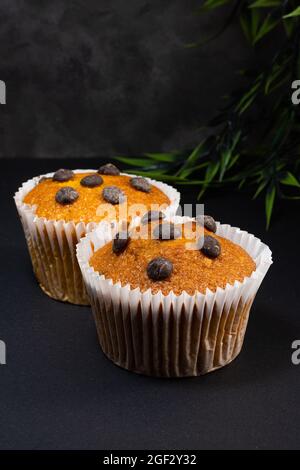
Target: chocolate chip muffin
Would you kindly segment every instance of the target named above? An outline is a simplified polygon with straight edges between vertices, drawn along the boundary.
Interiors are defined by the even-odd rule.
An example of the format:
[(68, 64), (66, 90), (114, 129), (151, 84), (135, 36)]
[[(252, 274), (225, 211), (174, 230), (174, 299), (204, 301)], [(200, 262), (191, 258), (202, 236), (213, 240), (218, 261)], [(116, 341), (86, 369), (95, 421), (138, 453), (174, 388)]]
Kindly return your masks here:
[[(43, 217), (49, 220), (63, 220), (67, 222), (71, 221), (75, 223), (83, 222), (87, 224), (92, 222), (99, 223), (104, 219), (109, 220), (118, 220), (120, 208), (126, 200), (128, 206), (137, 205), (145, 206), (143, 216), (154, 204), (166, 209), (171, 203), (169, 197), (161, 188), (152, 184), (147, 180), (140, 177), (135, 179), (141, 182), (137, 185), (132, 185), (133, 178), (126, 175), (108, 173), (104, 166), (100, 168), (101, 174), (95, 172), (85, 173), (66, 170), (59, 170), (50, 178), (42, 178), (38, 184), (25, 195), (24, 203), (36, 207), (35, 213), (39, 217)], [(110, 171), (116, 171), (116, 167), (109, 166)], [(148, 191), (141, 189), (146, 186)]]
[[(128, 222), (136, 217), (142, 217), (146, 215), (153, 205), (161, 207), (165, 214), (175, 213), (179, 203), (179, 193), (173, 188), (165, 184), (143, 178), (122, 174), (114, 164), (102, 165), (98, 170), (77, 170), (61, 169), (53, 173), (32, 179), (23, 184), (15, 196), (15, 200), (22, 222), (35, 273), (39, 283), (44, 292), (55, 299), (83, 305), (89, 304), (76, 256), (75, 248), (80, 238), (100, 224), (105, 228), (110, 223), (120, 218)], [(139, 179), (139, 184), (131, 183), (134, 178)]]
[[(184, 291), (192, 296), (196, 292), (205, 293), (207, 289), (214, 292), (219, 287), (224, 289), (227, 284), (232, 284), (236, 281), (243, 281), (245, 277), (250, 276), (256, 267), (255, 262), (242, 247), (204, 228), (203, 236), (195, 237), (197, 228), (196, 222), (190, 225), (154, 222), (151, 228), (151, 232), (144, 240), (142, 231), (139, 232), (140, 239), (132, 238), (123, 233), (116, 235), (115, 239), (95, 252), (89, 263), (97, 271), (115, 283), (119, 282), (123, 285), (130, 285), (132, 289), (139, 288), (143, 293), (150, 288), (153, 294), (160, 292), (167, 296), (171, 291), (178, 296)], [(189, 249), (187, 245), (193, 242), (195, 246)]]
[(178, 377), (202, 375), (230, 363), (241, 351), (251, 306), (257, 291), (272, 261), (271, 253), (268, 247), (255, 237), (236, 228), (216, 223), (211, 216), (195, 220), (177, 217), (169, 219), (159, 217), (156, 212), (153, 221), (150, 214), (145, 216), (141, 225), (104, 236), (101, 231), (95, 230), (82, 239), (77, 248), (77, 256), (91, 303), (101, 346), (105, 354), (116, 364), (135, 372), (164, 377)]

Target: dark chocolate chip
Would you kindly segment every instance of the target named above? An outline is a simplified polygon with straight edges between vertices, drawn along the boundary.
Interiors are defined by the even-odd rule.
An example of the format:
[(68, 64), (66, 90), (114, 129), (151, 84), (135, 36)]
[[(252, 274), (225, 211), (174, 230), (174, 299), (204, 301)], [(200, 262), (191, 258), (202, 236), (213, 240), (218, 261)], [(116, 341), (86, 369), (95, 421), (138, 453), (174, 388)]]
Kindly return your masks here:
[(213, 259), (218, 257), (221, 253), (221, 246), (218, 240), (215, 238), (211, 236), (204, 236), (204, 241), (203, 245), (201, 249), (202, 253), (206, 256)]
[(101, 176), (97, 174), (91, 174), (93, 175), (88, 175), (81, 179), (80, 183), (82, 186), (92, 188), (100, 186), (103, 184), (103, 180)]
[(154, 239), (165, 240), (173, 240), (177, 238), (180, 238), (181, 234), (181, 230), (172, 223), (164, 223), (156, 226), (153, 232), (153, 237)]
[(208, 230), (214, 233), (216, 233), (217, 227), (215, 220), (211, 216), (207, 215), (203, 215), (196, 217), (196, 221), (201, 225), (205, 227)]
[(100, 167), (98, 171), (99, 174), (107, 175), (116, 176), (120, 175), (120, 170), (113, 164), (109, 163)]
[(142, 192), (149, 193), (151, 190), (151, 186), (150, 184), (145, 178), (141, 177), (134, 177), (130, 179), (130, 185), (135, 189)]
[(171, 275), (173, 271), (173, 263), (167, 259), (161, 257), (157, 257), (150, 262), (147, 267), (147, 274), (149, 278), (155, 281), (160, 281), (168, 279)]
[(125, 198), (125, 194), (122, 190), (115, 186), (107, 186), (102, 192), (103, 198), (108, 202), (114, 205), (120, 204), (120, 203), (124, 202)]
[(67, 187), (62, 187), (56, 194), (55, 198), (57, 203), (64, 205), (73, 203), (78, 199), (79, 195), (77, 191), (74, 188), (66, 186)]
[(112, 249), (115, 254), (119, 254), (123, 252), (127, 247), (130, 241), (130, 237), (127, 231), (120, 231), (115, 237), (113, 241)]
[(144, 215), (141, 220), (141, 223), (144, 225), (152, 221), (156, 221), (165, 219), (166, 217), (166, 216), (163, 212), (159, 211), (150, 211), (145, 214)]
[(57, 182), (66, 182), (74, 178), (74, 174), (72, 170), (64, 169), (59, 169), (59, 170), (55, 172), (52, 179)]

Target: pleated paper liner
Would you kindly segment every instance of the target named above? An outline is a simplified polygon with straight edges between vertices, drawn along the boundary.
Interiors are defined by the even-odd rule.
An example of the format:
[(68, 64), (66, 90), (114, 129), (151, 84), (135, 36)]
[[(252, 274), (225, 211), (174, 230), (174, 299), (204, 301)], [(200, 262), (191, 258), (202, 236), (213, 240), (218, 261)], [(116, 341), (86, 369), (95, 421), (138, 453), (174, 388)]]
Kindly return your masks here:
[[(234, 227), (218, 224), (217, 234), (243, 247), (254, 260), (256, 264), (256, 270), (242, 282), (237, 281), (232, 285), (227, 284), (226, 289), (218, 288), (215, 293), (207, 289), (206, 294), (196, 293), (192, 296), (184, 292), (180, 295), (175, 295), (172, 291), (168, 296), (161, 293), (152, 294), (150, 290), (143, 292), (139, 289), (131, 289), (130, 285), (123, 286), (101, 275), (90, 266), (89, 261), (94, 252), (113, 238), (115, 230), (108, 229), (104, 231), (98, 228), (82, 238), (77, 247), (77, 256), (92, 307), (100, 343), (105, 355), (116, 364), (126, 369), (143, 374), (162, 377), (184, 377), (201, 375), (222, 367), (234, 360), (241, 350), (243, 343), (251, 306), (262, 281), (272, 263), (272, 254), (269, 248), (253, 235)], [(193, 220), (185, 218), (177, 217), (172, 221), (178, 223)]]
[[(82, 222), (78, 223), (52, 220), (36, 216), (35, 211), (36, 207), (23, 203), (24, 198), (38, 183), (41, 177), (53, 177), (53, 172), (31, 179), (23, 184), (16, 193), (14, 197), (17, 208), (23, 227), (32, 263), (34, 272), (41, 288), (46, 294), (55, 299), (81, 305), (90, 305), (76, 256), (76, 246), (82, 237), (98, 226), (105, 230), (106, 225), (110, 227), (110, 223), (105, 220), (99, 224), (93, 222), (86, 224)], [(165, 211), (167, 216), (176, 214), (180, 199), (180, 195), (177, 190), (163, 183), (148, 179), (150, 183), (166, 194), (170, 200), (170, 204)], [(75, 170), (75, 173), (91, 173), (97, 170)]]

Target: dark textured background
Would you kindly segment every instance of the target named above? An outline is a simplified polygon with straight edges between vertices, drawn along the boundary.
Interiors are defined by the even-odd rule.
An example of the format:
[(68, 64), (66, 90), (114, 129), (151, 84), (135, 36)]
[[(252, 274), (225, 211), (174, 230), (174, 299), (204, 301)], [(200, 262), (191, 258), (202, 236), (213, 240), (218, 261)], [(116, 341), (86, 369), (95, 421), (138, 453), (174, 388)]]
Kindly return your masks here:
[[(69, 160), (45, 160), (30, 159), (13, 161), (3, 159), (0, 165), (5, 177), (0, 186), (1, 212), (6, 224), (0, 224), (0, 338), (7, 343), (7, 365), (0, 366), (0, 449), (242, 449), (300, 449), (300, 366), (294, 366), (291, 361), (291, 343), (300, 338), (298, 245), (300, 236), (300, 225), (296, 223), (294, 206), (281, 206), (280, 217), (274, 217), (271, 231), (266, 233), (263, 213), (263, 200), (253, 201), (243, 193), (217, 192), (206, 198), (206, 210), (218, 219), (246, 229), (262, 239), (273, 250), (274, 262), (261, 287), (252, 308), (244, 346), (241, 355), (229, 366), (203, 377), (187, 379), (158, 379), (136, 375), (116, 367), (101, 353), (90, 308), (70, 305), (52, 300), (41, 291), (34, 277), (23, 233), (11, 195), (21, 182), (35, 174), (48, 172), (56, 165), (63, 168)], [(182, 196), (183, 203), (193, 203), (198, 190), (185, 187)], [(93, 168), (102, 162), (87, 160), (87, 166)], [(69, 166), (77, 169), (79, 162), (72, 159)]]
[[(215, 32), (224, 19), (224, 11), (199, 17), (193, 14), (199, 0), (92, 0), (88, 1), (0, 0), (0, 78), (7, 83), (7, 105), (0, 107), (0, 157), (65, 157), (58, 160), (2, 159), (1, 170), (5, 176), (0, 185), (2, 220), (0, 227), (0, 339), (7, 343), (7, 364), (0, 369), (0, 449), (122, 449), (231, 448), (238, 449), (299, 448), (300, 418), (300, 368), (291, 364), (291, 343), (300, 336), (297, 250), (300, 233), (295, 206), (278, 206), (270, 232), (265, 233), (262, 201), (252, 201), (243, 194), (216, 192), (206, 196), (207, 211), (220, 220), (245, 228), (263, 239), (274, 252), (274, 263), (254, 304), (242, 354), (232, 365), (206, 377), (183, 380), (159, 380), (131, 374), (112, 365), (100, 351), (90, 310), (53, 301), (43, 294), (34, 279), (21, 228), (11, 195), (24, 180), (62, 166), (95, 168), (101, 159), (81, 161), (83, 157), (111, 156), (116, 153), (135, 154), (145, 151), (166, 150), (193, 146), (200, 137), (199, 125), (212, 116), (224, 93), (233, 88), (237, 79), (236, 70), (254, 61), (264, 60), (246, 46), (238, 26), (234, 26), (219, 40), (202, 49), (185, 49), (185, 44)], [(194, 203), (197, 190), (180, 188), (183, 192), (183, 202)]]
[(230, 91), (237, 79), (236, 70), (258, 58), (246, 44), (238, 25), (231, 27), (225, 35), (201, 49), (187, 49), (185, 45), (216, 33), (226, 17), (228, 9), (197, 16), (194, 11), (202, 3), (197, 0), (82, 0), (51, 2), (47, 0), (0, 0), (0, 79), (5, 80), (7, 87), (7, 106), (0, 106), (0, 157), (83, 157), (116, 154), (137, 154), (144, 151), (170, 150), (193, 146), (199, 139), (199, 126), (213, 114), (224, 94)]

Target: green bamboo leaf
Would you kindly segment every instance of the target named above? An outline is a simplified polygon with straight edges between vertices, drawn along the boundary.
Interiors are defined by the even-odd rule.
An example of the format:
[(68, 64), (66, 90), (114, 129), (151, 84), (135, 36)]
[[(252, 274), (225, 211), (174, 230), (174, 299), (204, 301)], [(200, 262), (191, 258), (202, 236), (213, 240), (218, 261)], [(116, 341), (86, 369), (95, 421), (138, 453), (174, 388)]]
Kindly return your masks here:
[(219, 181), (221, 182), (223, 179), (228, 165), (231, 159), (232, 155), (231, 151), (229, 150), (225, 151), (227, 152), (223, 152), (221, 156), (220, 169)]
[(240, 109), (240, 113), (238, 114), (242, 115), (246, 110), (247, 112), (247, 109), (251, 107), (251, 106), (255, 100), (257, 95), (255, 93), (253, 96), (249, 98), (249, 100), (245, 102), (244, 106)]
[(290, 196), (282, 195), (282, 198), (288, 200), (300, 200), (300, 196)]
[(207, 37), (200, 41), (196, 43), (191, 43), (186, 46), (189, 47), (202, 46), (218, 38), (221, 34), (225, 32), (230, 25), (235, 19), (237, 15), (242, 0), (232, 0), (222, 1), (222, 3), (218, 1), (214, 0), (215, 7), (212, 7), (211, 2), (207, 2), (206, 1), (206, 5), (211, 4), (207, 7), (201, 7), (197, 10), (199, 13), (203, 13), (203, 11), (211, 10), (211, 9), (229, 2), (230, 1), (234, 3), (233, 7), (230, 12), (229, 15), (221, 27), (216, 33), (211, 36)]
[(188, 168), (180, 172), (181, 173), (177, 176), (183, 179), (187, 178), (188, 177), (193, 173), (208, 166), (209, 164), (209, 162), (204, 162), (204, 163), (194, 166), (190, 168)]
[(291, 18), (295, 17), (300, 16), (300, 6), (298, 7), (288, 14), (284, 16), (283, 15), (283, 19)]
[(240, 154), (236, 154), (236, 155), (232, 157), (230, 163), (229, 163), (227, 168), (228, 170), (232, 168), (238, 160), (240, 158)]
[(290, 77), (288, 75), (286, 76), (285, 76), (279, 81), (271, 86), (268, 91), (268, 94), (270, 94), (272, 93), (279, 88), (282, 87), (283, 84), (290, 81)]
[(297, 179), (291, 172), (287, 172), (285, 176), (281, 179), (280, 180), (281, 184), (288, 185), (286, 186), (291, 186), (295, 187), (300, 188), (300, 184)]
[(157, 171), (145, 171), (141, 170), (137, 171), (133, 170), (127, 170), (127, 173), (132, 174), (136, 174), (158, 180), (175, 183), (180, 182), (180, 178), (177, 177), (172, 175), (168, 175)]
[(279, 20), (272, 18), (270, 14), (265, 18), (265, 19), (259, 28), (256, 34), (253, 39), (253, 43), (254, 45), (259, 41), (279, 24)]
[(271, 86), (278, 77), (282, 73), (283, 69), (277, 64), (276, 63), (272, 70), (269, 77), (266, 79), (265, 88), (265, 94), (268, 94)]
[(229, 166), (232, 160), (233, 156), (233, 152), (235, 149), (239, 141), (242, 134), (241, 130), (237, 132), (232, 140), (232, 143), (226, 151), (221, 153), (221, 159), (220, 172), (219, 181), (223, 181), (225, 173)]
[(261, 77), (258, 77), (258, 79), (254, 85), (250, 88), (250, 90), (243, 95), (235, 109), (240, 113), (238, 114), (243, 114), (251, 105), (255, 98), (257, 94), (257, 92), (261, 84)]
[(208, 185), (209, 185), (216, 175), (218, 173), (220, 165), (220, 161), (217, 162), (211, 163), (210, 163), (206, 170), (205, 177), (203, 184), (203, 187), (199, 193), (198, 198), (199, 200), (202, 197), (206, 190)]
[(268, 229), (270, 225), (272, 215), (273, 211), (276, 193), (276, 189), (275, 186), (271, 186), (268, 190), (266, 194), (265, 201), (266, 222), (266, 228)]
[[(265, 81), (265, 94), (269, 94), (284, 83), (285, 81), (290, 80), (290, 77), (286, 73), (286, 69), (292, 58), (288, 57), (287, 56), (280, 64), (276, 63), (274, 65), (270, 73), (270, 74)], [(280, 82), (276, 82), (279, 78)], [(284, 75), (283, 79), (281, 76)]]
[(215, 162), (217, 163), (211, 163), (209, 167), (207, 168), (205, 177), (205, 181), (207, 182), (211, 182), (212, 180), (216, 175), (218, 171), (220, 166), (220, 162)]
[(268, 180), (264, 180), (266, 181), (262, 181), (258, 187), (253, 197), (253, 199), (256, 199), (263, 190), (264, 190), (268, 183)]
[(176, 161), (178, 158), (178, 153), (145, 153), (144, 155), (154, 160), (161, 162), (167, 162), (167, 163)]
[(189, 164), (193, 164), (198, 158), (200, 155), (204, 145), (204, 142), (201, 142), (192, 152), (189, 156), (188, 155), (187, 161)]
[(230, 147), (231, 152), (235, 150), (236, 146), (238, 143), (240, 139), (242, 132), (240, 131), (238, 131), (235, 135), (233, 139), (232, 144)]
[(206, 0), (204, 4), (201, 6), (201, 10), (210, 10), (219, 7), (228, 3), (232, 2), (232, 0)]
[(289, 21), (289, 19), (287, 20), (283, 20), (283, 23), (286, 34), (288, 38), (290, 38), (294, 31), (296, 26), (296, 22), (294, 21)]
[[(290, 0), (286, 1), (289, 13), (284, 20), (280, 16), (287, 12), (287, 8), (283, 9), (283, 2), (278, 0), (230, 0), (212, 0), (201, 0), (207, 10), (224, 5), (223, 9), (234, 10), (234, 18), (239, 18), (245, 35), (252, 45), (257, 43), (282, 23), (286, 30), (287, 37), (282, 44), (271, 44), (271, 56), (263, 64), (257, 63), (251, 69), (252, 73), (245, 76), (250, 86), (243, 83), (228, 96), (228, 102), (209, 125), (220, 127), (212, 129), (212, 141), (205, 138), (202, 148), (200, 144), (189, 155), (188, 151), (147, 154), (134, 157), (119, 157), (132, 170), (128, 172), (184, 186), (198, 185), (200, 198), (208, 188), (216, 188), (228, 185), (242, 187), (245, 183), (252, 189), (255, 198), (262, 195), (265, 199), (266, 225), (270, 225), (277, 196), (295, 200), (300, 198), (300, 180), (296, 176), (300, 168), (300, 128), (297, 110), (290, 105), (290, 87), (284, 88), (291, 79), (291, 72), (296, 75), (300, 61), (296, 41), (296, 29), (300, 12), (295, 6), (300, 1)], [(249, 109), (257, 102), (262, 103), (260, 119), (261, 124), (258, 129), (258, 141), (252, 139), (252, 128), (255, 123), (250, 119), (246, 119)], [(292, 168), (292, 173), (285, 170)], [(267, 95), (271, 95), (273, 99), (269, 99)], [(293, 16), (295, 21), (289, 21)], [(237, 4), (238, 10), (234, 8)]]
[(252, 43), (251, 26), (251, 25), (248, 18), (249, 17), (242, 13), (241, 14), (239, 20), (240, 21), (240, 25), (246, 38), (249, 43)]
[(248, 7), (251, 8), (264, 8), (268, 7), (279, 6), (281, 2), (280, 0), (257, 0)]
[(246, 181), (246, 178), (243, 178), (240, 182), (238, 186), (238, 189), (242, 189), (242, 188), (244, 185)]
[(188, 157), (186, 161), (180, 170), (178, 171), (177, 176), (181, 177), (183, 176), (183, 172), (191, 166), (189, 165), (194, 165), (194, 164), (200, 156), (203, 149), (204, 143), (205, 142), (201, 142), (196, 147), (191, 153)]
[(258, 10), (251, 10), (251, 31), (252, 41), (254, 44), (254, 41), (259, 29), (259, 27), (261, 16), (261, 12)]

